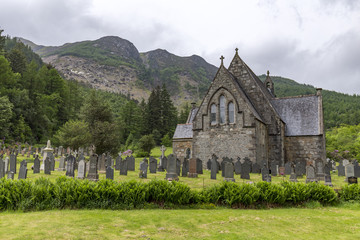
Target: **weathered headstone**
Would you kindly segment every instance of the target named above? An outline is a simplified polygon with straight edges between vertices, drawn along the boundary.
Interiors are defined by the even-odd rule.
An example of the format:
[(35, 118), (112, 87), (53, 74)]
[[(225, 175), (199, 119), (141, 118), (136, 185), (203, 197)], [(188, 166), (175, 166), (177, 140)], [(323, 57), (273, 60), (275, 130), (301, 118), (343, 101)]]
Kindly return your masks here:
[(148, 165), (146, 157), (140, 164), (140, 170), (139, 177), (142, 178), (147, 178)]
[(235, 182), (234, 175), (234, 167), (233, 163), (229, 162), (225, 162), (224, 168), (225, 170), (224, 169), (225, 175), (224, 180), (226, 181), (230, 181)]
[(0, 178), (6, 177), (5, 176), (5, 163), (0, 157)]
[(240, 175), (241, 173), (241, 164), (240, 157), (238, 157), (237, 160), (234, 165), (235, 173), (235, 174)]
[(271, 170), (271, 176), (277, 176), (278, 174), (278, 164), (275, 162), (271, 162), (271, 166), (270, 164)]
[(127, 163), (128, 171), (135, 171), (135, 159), (132, 155), (129, 157), (127, 157)]
[(168, 160), (166, 156), (162, 157), (160, 159), (160, 165), (158, 169), (159, 172), (163, 172), (166, 168), (167, 166), (167, 162)]
[(19, 172), (18, 179), (26, 179), (27, 177), (27, 173), (28, 169), (27, 168), (27, 164), (26, 160), (23, 160), (20, 165), (20, 166)]
[(55, 158), (52, 152), (48, 152), (47, 154), (49, 158), (51, 164), (50, 165), (51, 171), (54, 171), (55, 169)]
[(323, 181), (325, 180), (324, 177), (325, 176), (324, 171), (324, 166), (322, 161), (317, 161), (316, 163), (316, 167), (317, 173), (316, 171), (316, 176), (318, 180), (319, 181)]
[(77, 178), (79, 179), (83, 179), (85, 178), (86, 166), (85, 160), (80, 160), (78, 164), (78, 173)]
[(202, 159), (201, 161), (198, 157), (196, 160), (196, 165), (197, 163), (196, 168), (196, 172), (199, 174), (203, 174), (203, 172)]
[(58, 171), (65, 171), (66, 170), (65, 167), (65, 159), (62, 155), (60, 158)]
[(211, 170), (211, 159), (208, 159), (207, 164), (207, 170)]
[(15, 154), (13, 153), (11, 154), (10, 155), (10, 171), (14, 173), (15, 174), (16, 174), (17, 158)]
[(88, 172), (87, 179), (94, 181), (98, 181), (99, 177), (97, 168), (98, 164), (98, 156), (96, 154), (92, 154), (90, 157), (89, 164), (89, 170)]
[(189, 176), (188, 175), (189, 169), (189, 160), (185, 158), (184, 159), (182, 166), (182, 175), (180, 176), (185, 177)]
[(332, 163), (329, 161), (325, 164), (324, 169), (324, 176), (332, 174), (331, 173), (332, 167)]
[(7, 176), (8, 179), (14, 179), (14, 172), (10, 171), (8, 171)]
[(112, 166), (110, 167), (114, 166), (112, 164), (112, 159), (110, 154), (108, 153), (106, 157), (106, 167), (108, 166)]
[(73, 177), (76, 175), (74, 173), (75, 169), (75, 165), (76, 159), (73, 155), (69, 155), (71, 156), (68, 156), (67, 161), (67, 167), (66, 176)]
[(120, 163), (122, 159), (120, 155), (116, 158), (115, 165), (115, 170), (120, 170)]
[(266, 163), (264, 163), (262, 169), (261, 167), (262, 181), (271, 182), (271, 177), (269, 173), (269, 168), (268, 168)]
[(112, 166), (107, 166), (106, 171), (106, 179), (110, 179), (113, 180), (114, 178), (114, 170)]
[(174, 154), (170, 154), (168, 157), (166, 178), (164, 179), (172, 181), (173, 180), (178, 180), (178, 175), (176, 173), (176, 156)]
[(103, 154), (101, 154), (98, 158), (98, 169), (99, 173), (105, 173), (106, 171), (106, 157), (105, 153)]
[(127, 175), (128, 168), (127, 163), (127, 161), (128, 157), (127, 157), (121, 161), (120, 164), (120, 175)]
[(345, 175), (347, 179), (351, 177), (355, 177), (354, 165), (352, 163), (348, 163), (345, 167)]
[(241, 166), (241, 174), (240, 178), (243, 179), (250, 179), (251, 163), (250, 161), (246, 160), (245, 160), (243, 164)]
[(253, 162), (251, 169), (252, 173), (259, 173), (257, 174), (261, 173), (261, 169), (259, 164), (255, 162), (254, 164)]
[(227, 157), (223, 157), (223, 159), (221, 163), (222, 178), (223, 177), (225, 177), (225, 170), (224, 172), (225, 168), (225, 164), (226, 162), (230, 162), (230, 159)]
[(192, 178), (196, 178), (198, 176), (196, 168), (197, 166), (197, 159), (195, 158), (191, 158), (189, 162), (189, 170), (188, 177)]
[(211, 179), (216, 179), (216, 176), (218, 172), (218, 166), (216, 158), (212, 158), (211, 171)]
[(285, 165), (285, 175), (290, 175), (291, 173), (291, 162), (287, 162)]
[(298, 161), (297, 163), (296, 161), (295, 168), (295, 173), (297, 177), (298, 178), (302, 178), (303, 176), (303, 171), (302, 167), (303, 167), (302, 161)]
[(49, 174), (50, 176), (51, 172), (51, 164), (49, 156), (48, 158), (47, 156), (44, 162), (44, 172), (45, 174)]
[(290, 174), (290, 179), (288, 179), (292, 182), (298, 182), (297, 177), (297, 175), (295, 171), (296, 168), (294, 162), (290, 162), (291, 173)]
[(181, 166), (181, 161), (180, 160), (176, 158), (176, 173), (179, 177), (180, 176)]
[(316, 174), (315, 171), (315, 167), (313, 165), (309, 165), (307, 166), (306, 167), (306, 183), (313, 182), (317, 182)]
[(342, 161), (339, 161), (339, 164), (337, 168), (338, 172), (338, 176), (345, 176), (345, 168)]
[(156, 173), (157, 167), (157, 159), (151, 156), (150, 155), (149, 162), (149, 169), (150, 173)]
[(9, 157), (6, 157), (4, 161), (5, 167), (4, 166), (5, 172), (6, 174), (9, 170)]
[(333, 186), (331, 179), (331, 175), (325, 174), (324, 181), (326, 182), (324, 184), (328, 186), (332, 186), (331, 187)]
[(34, 160), (33, 171), (34, 174), (39, 173), (40, 173), (40, 162), (39, 157), (37, 154)]

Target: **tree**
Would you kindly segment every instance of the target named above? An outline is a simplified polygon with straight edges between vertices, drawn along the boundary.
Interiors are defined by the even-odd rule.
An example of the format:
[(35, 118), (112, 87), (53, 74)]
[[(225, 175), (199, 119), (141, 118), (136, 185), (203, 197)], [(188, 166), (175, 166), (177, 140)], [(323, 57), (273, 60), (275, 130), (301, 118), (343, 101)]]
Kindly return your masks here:
[(10, 131), (11, 122), (13, 105), (9, 100), (7, 96), (2, 96), (4, 97), (0, 97), (0, 137), (1, 139), (8, 138)]
[(155, 146), (155, 142), (152, 135), (151, 134), (149, 135), (145, 135), (141, 137), (138, 143), (138, 148), (139, 146), (140, 151), (147, 153), (147, 156), (149, 156), (151, 151)]
[(59, 129), (54, 137), (56, 143), (57, 141), (59, 145), (61, 145), (65, 147), (70, 147), (74, 149), (78, 149), (79, 147), (83, 147), (90, 146), (91, 144), (91, 136), (89, 130), (88, 124), (84, 121), (78, 120), (71, 120), (67, 122)]
[(10, 62), (10, 65), (13, 71), (13, 72), (23, 74), (26, 69), (26, 58), (24, 54), (20, 49), (16, 48), (13, 48), (9, 53), (7, 57)]
[(5, 30), (0, 29), (0, 55), (4, 54), (5, 39), (5, 36), (2, 36), (2, 32)]

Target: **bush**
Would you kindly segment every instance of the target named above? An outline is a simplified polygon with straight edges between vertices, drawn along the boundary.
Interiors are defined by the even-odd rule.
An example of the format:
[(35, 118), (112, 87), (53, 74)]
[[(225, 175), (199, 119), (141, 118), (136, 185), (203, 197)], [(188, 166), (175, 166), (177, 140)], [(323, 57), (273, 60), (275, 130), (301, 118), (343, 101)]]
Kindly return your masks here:
[(259, 201), (261, 201), (265, 203), (276, 204), (281, 204), (285, 203), (286, 199), (285, 188), (282, 186), (277, 184), (273, 184), (268, 182), (260, 182), (256, 184), (256, 186), (260, 191)]
[(352, 184), (344, 187), (339, 191), (339, 198), (344, 201), (359, 201), (360, 199), (360, 186), (356, 184)]

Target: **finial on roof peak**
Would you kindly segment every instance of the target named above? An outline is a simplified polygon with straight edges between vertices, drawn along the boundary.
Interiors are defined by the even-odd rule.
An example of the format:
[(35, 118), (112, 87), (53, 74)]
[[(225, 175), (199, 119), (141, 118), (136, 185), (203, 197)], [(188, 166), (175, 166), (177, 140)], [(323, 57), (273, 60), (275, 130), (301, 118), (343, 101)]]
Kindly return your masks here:
[(238, 54), (238, 48), (235, 48), (236, 54)]
[(269, 72), (270, 73), (268, 69), (267, 71), (267, 76), (269, 76)]
[(224, 57), (222, 56), (220, 57), (221, 63), (221, 65), (223, 65), (223, 61)]

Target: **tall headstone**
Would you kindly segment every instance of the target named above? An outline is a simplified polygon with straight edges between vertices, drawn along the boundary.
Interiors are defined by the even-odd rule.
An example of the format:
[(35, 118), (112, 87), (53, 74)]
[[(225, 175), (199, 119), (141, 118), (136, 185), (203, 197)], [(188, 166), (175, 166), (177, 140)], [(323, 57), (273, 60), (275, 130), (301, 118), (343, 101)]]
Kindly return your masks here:
[(316, 163), (316, 167), (317, 173), (316, 171), (316, 176), (318, 180), (319, 181), (323, 181), (325, 180), (324, 177), (325, 176), (324, 171), (324, 165), (322, 161), (317, 161)]
[(289, 180), (292, 182), (298, 182), (297, 177), (297, 173), (296, 175), (295, 168), (296, 170), (294, 162), (290, 162), (290, 165), (291, 171)]
[(9, 157), (6, 157), (4, 161), (5, 166), (4, 170), (5, 168), (5, 172), (6, 174), (9, 170)]
[(164, 179), (172, 181), (173, 180), (178, 180), (178, 175), (176, 173), (176, 156), (174, 154), (170, 154), (168, 157), (166, 178)]
[(5, 176), (5, 163), (0, 157), (0, 178), (6, 177)]
[(271, 166), (270, 164), (271, 170), (271, 175), (273, 176), (277, 176), (278, 174), (278, 164), (275, 162), (271, 162)]
[(302, 165), (303, 167), (302, 161), (297, 161), (295, 165), (295, 171), (297, 178), (302, 178), (303, 176), (303, 172)]
[(224, 180), (226, 181), (230, 181), (235, 182), (234, 175), (234, 167), (233, 163), (229, 162), (225, 162), (224, 170), (225, 174)]
[(311, 182), (317, 182), (317, 180), (315, 171), (315, 167), (313, 165), (309, 165), (307, 166), (306, 167), (306, 183)]
[(345, 174), (346, 178), (353, 177), (355, 177), (354, 165), (352, 163), (348, 163), (345, 167)]
[(189, 163), (188, 159), (185, 158), (182, 165), (182, 175), (180, 176), (185, 177), (189, 176), (188, 175), (189, 169)]
[(26, 179), (27, 177), (27, 173), (28, 169), (27, 168), (27, 164), (26, 160), (23, 160), (20, 165), (20, 166), (19, 172), (18, 179)]
[(113, 180), (114, 178), (114, 170), (112, 166), (107, 166), (106, 171), (106, 179), (110, 179)]
[(213, 157), (211, 161), (212, 161), (211, 168), (211, 179), (214, 179), (215, 181), (218, 171), (218, 166), (216, 158)]
[[(41, 153), (43, 157), (43, 164), (45, 167), (45, 160), (50, 152), (52, 153), (53, 152), (53, 148), (51, 146), (50, 139), (49, 141), (48, 139), (46, 148), (43, 148)], [(51, 159), (48, 160), (51, 161)], [(51, 170), (51, 165), (50, 168)]]
[(105, 173), (106, 171), (106, 156), (105, 154), (101, 154), (98, 159), (98, 169), (99, 173)]
[(40, 172), (40, 162), (38, 154), (36, 154), (34, 161), (33, 170), (33, 174), (41, 173)]
[(230, 159), (227, 157), (223, 157), (223, 162), (222, 160), (221, 165), (222, 177), (225, 177), (225, 170), (224, 172), (225, 168), (225, 164), (226, 162), (230, 162)]
[(338, 172), (338, 176), (345, 176), (345, 168), (342, 161), (339, 161), (339, 164), (337, 168)]
[(147, 178), (148, 165), (147, 161), (148, 162), (146, 158), (144, 158), (142, 162), (140, 164), (139, 170), (140, 168), (139, 177), (142, 178)]
[(12, 179), (13, 181), (14, 177), (14, 172), (10, 171), (8, 171), (7, 176), (8, 179)]
[(156, 173), (157, 165), (157, 159), (151, 156), (150, 155), (149, 162), (149, 169), (150, 173)]
[(261, 169), (259, 164), (255, 162), (256, 163), (252, 163), (251, 172), (254, 173), (259, 173), (257, 174), (261, 173)]
[(115, 165), (115, 170), (120, 170), (120, 163), (122, 159), (120, 155), (116, 158)]
[(197, 162), (196, 158), (191, 158), (189, 162), (189, 170), (188, 177), (193, 178), (199, 177), (198, 176), (197, 171), (196, 166), (197, 168)]
[(55, 169), (55, 158), (52, 152), (48, 152), (48, 154), (50, 161), (51, 165), (50, 163), (51, 169), (51, 171), (54, 171)]
[(135, 171), (135, 159), (132, 155), (129, 157), (127, 157), (127, 163), (128, 171)]
[(90, 157), (89, 162), (89, 169), (87, 177), (87, 179), (94, 181), (98, 181), (99, 177), (98, 172), (98, 156), (96, 154), (92, 154)]
[(291, 162), (290, 161), (286, 163), (285, 166), (285, 175), (290, 175), (291, 173)]
[(86, 166), (85, 159), (84, 161), (83, 159), (79, 161), (78, 166), (78, 173), (77, 178), (80, 179), (84, 179), (85, 177), (86, 170)]
[(66, 170), (65, 167), (65, 159), (62, 155), (60, 158), (58, 171), (65, 171)]
[(106, 166), (112, 166), (110, 167), (114, 166), (112, 164), (112, 159), (110, 154), (108, 153), (106, 157)]
[(128, 157), (124, 158), (120, 163), (120, 175), (127, 175), (128, 168), (127, 163), (127, 161)]
[(51, 162), (49, 157), (46, 157), (45, 161), (44, 162), (44, 173), (50, 175), (51, 173)]
[(69, 155), (71, 156), (68, 156), (67, 161), (67, 167), (66, 176), (73, 177), (76, 175), (74, 173), (75, 169), (75, 165), (76, 159), (73, 155)]
[(250, 161), (246, 160), (245, 160), (243, 164), (241, 166), (241, 174), (240, 178), (243, 179), (250, 179), (251, 163)]
[(332, 167), (332, 163), (329, 161), (325, 164), (324, 169), (324, 173), (325, 177), (326, 175), (330, 175), (331, 173)]
[(325, 183), (324, 184), (331, 187), (333, 186), (331, 179), (331, 175), (328, 175), (326, 173), (324, 179)]
[(180, 176), (181, 166), (181, 161), (180, 160), (176, 158), (176, 173), (179, 177)]
[(202, 160), (198, 158), (197, 157), (196, 162), (197, 166), (196, 164), (196, 170), (198, 174), (203, 174), (203, 171)]
[(235, 173), (235, 174), (240, 175), (241, 173), (241, 164), (240, 157), (238, 157), (237, 160), (234, 165)]
[(16, 174), (17, 158), (15, 154), (13, 153), (11, 154), (10, 155), (10, 171), (11, 171), (15, 174)]
[(208, 159), (207, 164), (207, 170), (211, 170), (211, 159)]
[(271, 177), (269, 173), (269, 168), (268, 168), (266, 163), (264, 163), (262, 169), (261, 167), (262, 181), (271, 182)]

